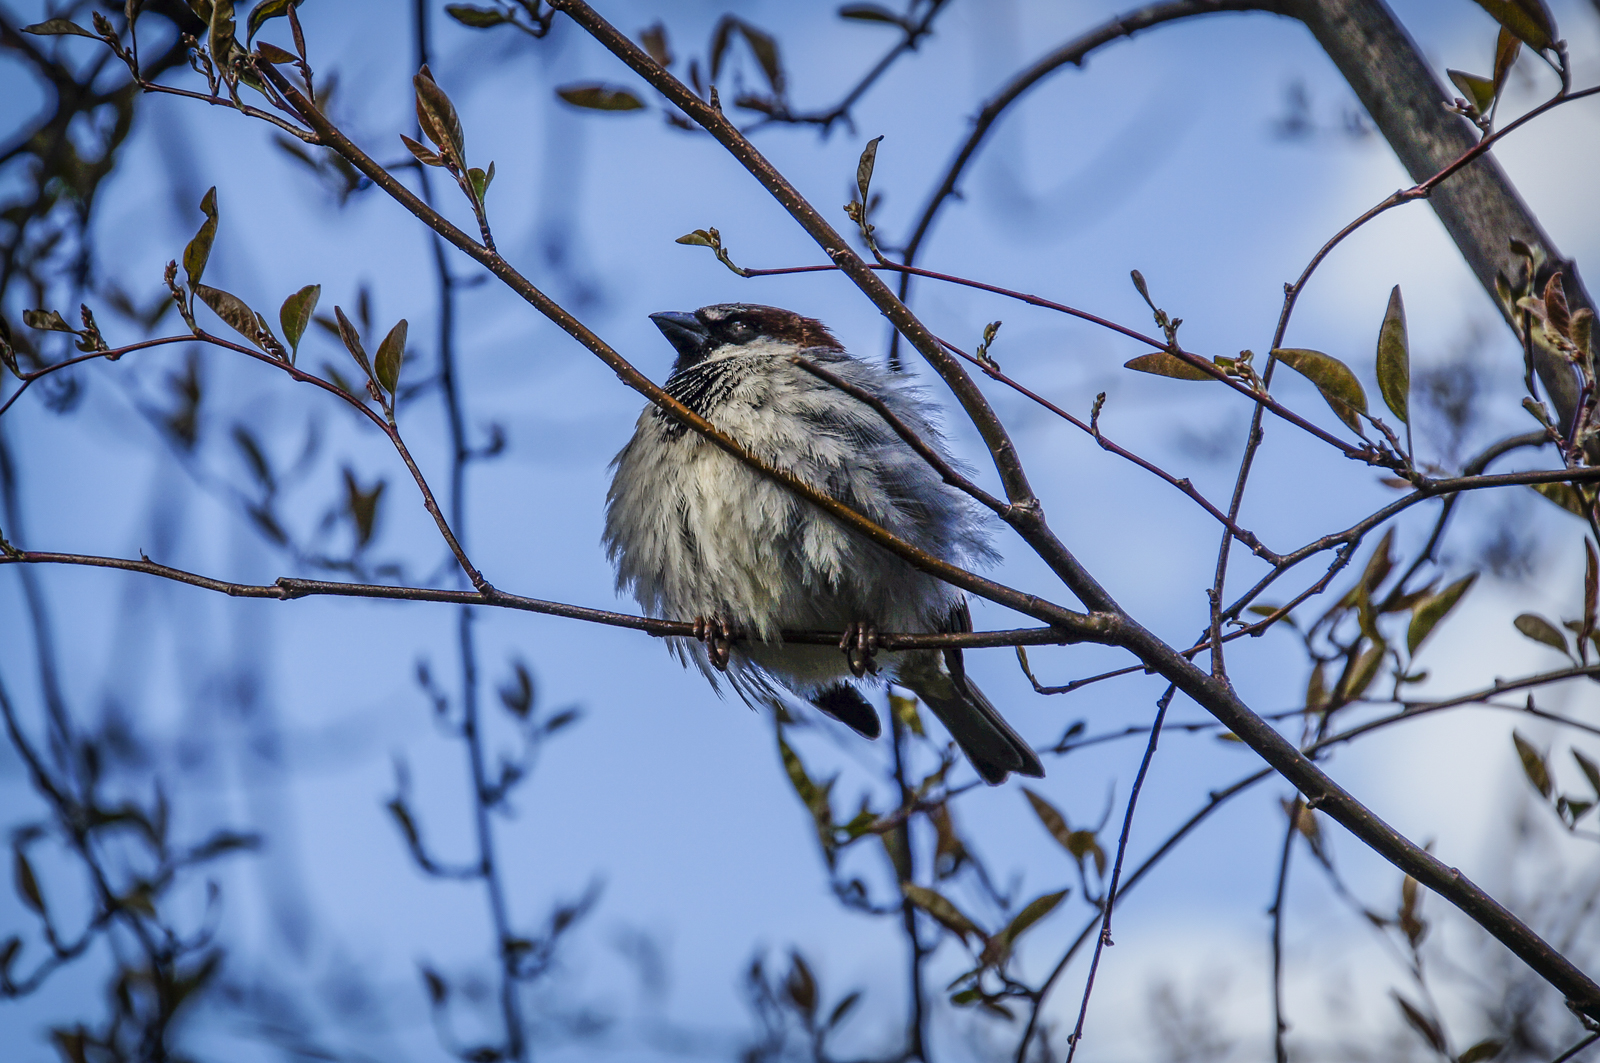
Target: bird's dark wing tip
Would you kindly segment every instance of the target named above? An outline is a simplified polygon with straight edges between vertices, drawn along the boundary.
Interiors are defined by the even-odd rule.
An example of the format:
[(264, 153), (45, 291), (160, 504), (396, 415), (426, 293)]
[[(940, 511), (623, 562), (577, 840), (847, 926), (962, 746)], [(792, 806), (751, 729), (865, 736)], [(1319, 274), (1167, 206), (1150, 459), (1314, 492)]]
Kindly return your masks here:
[(867, 739), (877, 739), (881, 733), (881, 722), (874, 708), (854, 685), (841, 682), (818, 693), (811, 699), (811, 703), (825, 714), (845, 724)]

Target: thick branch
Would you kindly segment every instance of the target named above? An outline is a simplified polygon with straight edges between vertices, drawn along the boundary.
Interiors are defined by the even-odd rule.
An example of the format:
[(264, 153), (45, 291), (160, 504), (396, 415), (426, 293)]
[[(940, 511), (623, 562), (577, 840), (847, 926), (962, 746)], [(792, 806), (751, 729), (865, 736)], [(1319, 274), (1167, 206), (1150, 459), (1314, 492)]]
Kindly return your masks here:
[[(1305, 24), (1339, 69), (1414, 181), (1422, 182), (1443, 169), (1477, 142), (1473, 128), (1465, 119), (1443, 110), (1449, 99), (1422, 54), (1382, 0), (1295, 0), (1292, 13)], [(1508, 242), (1514, 238), (1548, 253), (1550, 271), (1561, 270), (1570, 308), (1594, 306), (1572, 262), (1561, 255), (1494, 159), (1482, 156), (1432, 193), (1429, 201), (1471, 270), (1509, 324), (1511, 308), (1501, 305), (1495, 282), (1497, 272), (1515, 273)], [(1571, 369), (1539, 352), (1539, 374), (1564, 422), (1576, 407), (1577, 387)]]
[[(526, 597), (497, 590), (479, 591), (338, 582), (284, 577), (265, 585), (233, 583), (145, 559), (135, 560), (101, 556), (15, 549), (0, 552), (0, 564), (59, 564), (116, 569), (141, 573), (235, 597), (286, 600), (323, 596), (430, 602), (503, 608), (556, 616), (640, 631), (658, 637), (695, 637), (692, 622), (651, 618)], [(879, 633), (878, 646), (886, 650), (966, 648), (1068, 644), (1084, 641), (1104, 641), (1103, 620), (1089, 615), (1082, 626), (1030, 628), (976, 632), (928, 633)], [(842, 632), (786, 631), (780, 634), (782, 641), (800, 644), (838, 646)], [(745, 637), (734, 631), (735, 641)]]

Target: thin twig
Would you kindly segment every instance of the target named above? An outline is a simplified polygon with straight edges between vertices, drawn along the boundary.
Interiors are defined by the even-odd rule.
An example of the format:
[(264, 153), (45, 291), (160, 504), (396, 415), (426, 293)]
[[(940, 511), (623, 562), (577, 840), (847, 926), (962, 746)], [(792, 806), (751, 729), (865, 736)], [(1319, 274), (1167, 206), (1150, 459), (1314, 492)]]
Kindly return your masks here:
[(1075, 1027), (1070, 1039), (1066, 1062), (1071, 1063), (1081, 1041), (1088, 1007), (1100, 959), (1105, 947), (1112, 944), (1111, 925), (1121, 872), (1138, 798), (1158, 744), (1166, 713), (1177, 688), (1170, 684), (1157, 703), (1157, 711), (1145, 752), (1129, 796), (1109, 886), (1106, 891), (1100, 934), (1097, 941)]

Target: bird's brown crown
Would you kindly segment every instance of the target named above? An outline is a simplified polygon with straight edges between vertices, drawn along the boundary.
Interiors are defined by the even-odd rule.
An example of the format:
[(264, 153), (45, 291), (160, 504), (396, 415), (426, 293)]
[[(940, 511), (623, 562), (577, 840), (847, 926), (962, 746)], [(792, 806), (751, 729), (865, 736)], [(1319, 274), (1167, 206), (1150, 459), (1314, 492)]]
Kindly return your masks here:
[(704, 323), (711, 337), (710, 350), (726, 344), (742, 345), (764, 338), (783, 343), (791, 343), (800, 349), (815, 348), (842, 350), (842, 346), (822, 322), (786, 309), (756, 304), (728, 303), (702, 307), (693, 315)]

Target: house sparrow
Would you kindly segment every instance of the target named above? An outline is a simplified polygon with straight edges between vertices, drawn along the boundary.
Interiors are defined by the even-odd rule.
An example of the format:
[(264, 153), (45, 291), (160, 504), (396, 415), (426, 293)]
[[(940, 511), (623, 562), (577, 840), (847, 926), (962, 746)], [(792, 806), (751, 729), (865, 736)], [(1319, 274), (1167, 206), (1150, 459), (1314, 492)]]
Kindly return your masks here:
[[(880, 734), (880, 719), (850, 678), (879, 671), (873, 658), (875, 631), (936, 632), (972, 629), (963, 593), (884, 550), (741, 462), (652, 405), (642, 412), (632, 439), (613, 460), (604, 538), (618, 581), (651, 615), (695, 619), (697, 639), (670, 639), (679, 660), (695, 663), (714, 685), (723, 677), (748, 704), (769, 700), (783, 687), (871, 739)], [(931, 404), (901, 376), (851, 357), (822, 323), (787, 310), (746, 303), (650, 315), (679, 355), (664, 389), (752, 449), (756, 454), (843, 502), (904, 540), (941, 559), (963, 566), (996, 561), (983, 516), (964, 494), (948, 486), (873, 408), (795, 365), (797, 354), (874, 395), (929, 445), (944, 453)], [(960, 649), (885, 652), (881, 663), (890, 680), (913, 691), (938, 717), (985, 781), (998, 785), (1010, 772), (1041, 777), (1039, 759), (964, 673)], [(784, 630), (845, 630), (841, 648), (780, 643)]]

